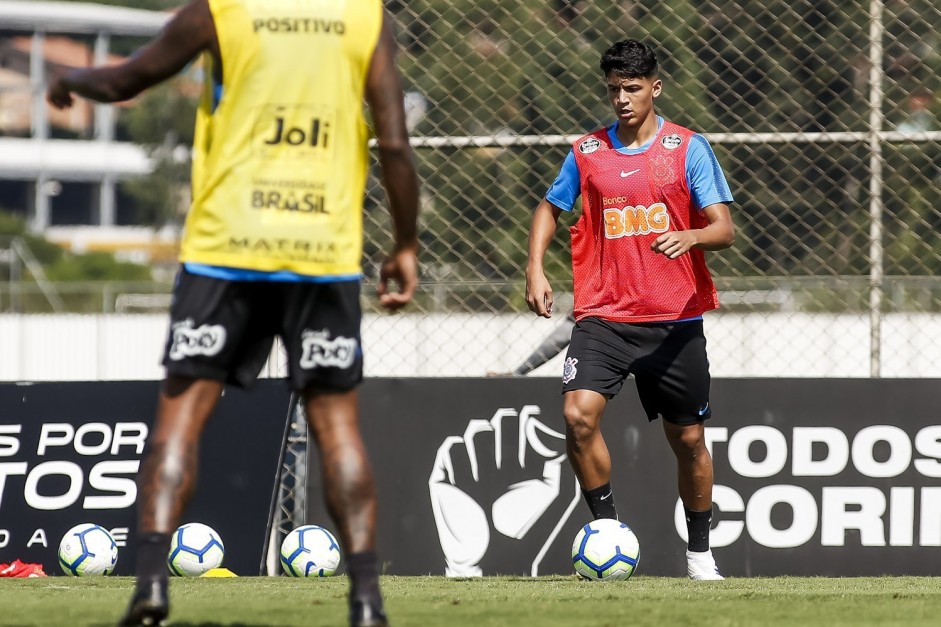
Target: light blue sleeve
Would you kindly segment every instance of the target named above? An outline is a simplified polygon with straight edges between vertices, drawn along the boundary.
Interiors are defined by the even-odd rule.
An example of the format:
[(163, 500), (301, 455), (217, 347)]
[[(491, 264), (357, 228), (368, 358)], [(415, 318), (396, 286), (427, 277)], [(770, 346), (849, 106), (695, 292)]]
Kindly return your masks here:
[(563, 164), (558, 176), (547, 192), (546, 199), (555, 206), (566, 211), (572, 211), (576, 201), (581, 192), (579, 170), (575, 159), (574, 152), (570, 150)]
[(699, 209), (718, 203), (728, 204), (734, 201), (725, 176), (708, 141), (702, 135), (696, 134), (691, 138), (686, 160), (686, 168), (687, 180), (694, 205)]

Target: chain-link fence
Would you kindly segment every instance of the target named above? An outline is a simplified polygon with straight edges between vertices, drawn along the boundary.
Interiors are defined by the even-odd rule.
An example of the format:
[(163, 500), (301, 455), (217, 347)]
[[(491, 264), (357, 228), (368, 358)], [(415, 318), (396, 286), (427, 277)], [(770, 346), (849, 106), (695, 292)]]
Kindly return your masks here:
[[(523, 290), (529, 218), (577, 137), (611, 122), (598, 64), (602, 51), (612, 42), (629, 36), (650, 42), (658, 52), (665, 91), (656, 103), (662, 116), (703, 133), (710, 140), (732, 186), (737, 237), (734, 248), (707, 255), (724, 307), (707, 316), (707, 335), (716, 376), (941, 376), (941, 126), (938, 121), (941, 59), (941, 0), (834, 1), (536, 0), (392, 0), (386, 3), (397, 27), (409, 115), (422, 181), (422, 286), (415, 305), (403, 315), (381, 316), (367, 297), (368, 375), (457, 375), (512, 370), (553, 326), (526, 313)], [(378, 170), (373, 171), (366, 198), (366, 272), (373, 280), (389, 242), (389, 221)], [(557, 295), (572, 291), (566, 229), (578, 218), (566, 214), (546, 261), (547, 274)], [(119, 309), (115, 294), (90, 297), (106, 311)], [(128, 308), (160, 306), (167, 296), (123, 302)], [(2, 302), (24, 302), (28, 295), (11, 284)], [(48, 300), (37, 286), (30, 299)]]
[[(656, 104), (663, 116), (709, 137), (733, 189), (738, 237), (734, 248), (708, 256), (725, 307), (716, 316), (752, 314), (751, 324), (775, 314), (777, 340), (831, 344), (831, 359), (858, 358), (858, 344), (872, 374), (880, 375), (888, 338), (882, 337), (887, 315), (937, 312), (941, 307), (941, 203), (941, 127), (936, 119), (941, 58), (941, 2), (794, 1), (581, 1), (521, 2), (462, 0), (425, 0), (387, 3), (398, 26), (403, 70), (423, 182), (423, 253), (425, 290), (416, 306), (423, 312), (492, 314), (524, 311), (523, 282), (529, 216), (557, 173), (571, 142), (578, 136), (611, 122), (597, 61), (611, 42), (631, 36), (651, 43), (658, 52), (665, 91)], [(376, 268), (388, 231), (381, 186), (375, 179), (369, 188), (367, 255)], [(560, 232), (547, 259), (547, 274), (557, 292), (572, 289), (566, 235)], [(825, 337), (812, 337), (801, 313), (833, 318), (834, 324), (817, 327)], [(899, 350), (937, 354), (941, 339), (936, 335)], [(713, 355), (740, 354), (743, 348), (722, 345), (739, 337), (712, 337)], [(756, 346), (746, 359), (776, 359), (775, 351)], [(846, 324), (862, 328), (842, 343), (828, 336), (847, 332)], [(578, 212), (562, 218), (565, 227), (573, 224)]]

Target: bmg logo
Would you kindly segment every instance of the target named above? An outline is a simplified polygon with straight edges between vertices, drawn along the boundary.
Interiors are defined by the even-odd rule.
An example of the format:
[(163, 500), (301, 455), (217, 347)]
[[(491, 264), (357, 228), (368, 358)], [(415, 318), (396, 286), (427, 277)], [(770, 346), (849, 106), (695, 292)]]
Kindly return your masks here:
[(603, 215), (605, 226), (605, 234), (607, 239), (615, 239), (637, 235), (645, 235), (651, 233), (663, 233), (670, 229), (670, 216), (664, 203), (656, 203), (648, 207), (642, 205), (634, 206), (627, 206), (622, 209), (616, 208), (605, 209)]

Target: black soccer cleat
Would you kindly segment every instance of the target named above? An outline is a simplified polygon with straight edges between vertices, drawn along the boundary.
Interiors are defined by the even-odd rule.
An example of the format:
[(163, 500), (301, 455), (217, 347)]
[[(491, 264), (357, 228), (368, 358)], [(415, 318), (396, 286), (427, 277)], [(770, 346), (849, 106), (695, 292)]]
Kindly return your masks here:
[(164, 580), (153, 580), (138, 584), (127, 611), (118, 624), (118, 627), (155, 627), (163, 624), (169, 613), (168, 590), (168, 582)]
[(381, 600), (374, 600), (360, 598), (356, 599), (352, 599), (350, 603), (350, 623), (351, 627), (388, 627), (389, 623), (383, 608)]

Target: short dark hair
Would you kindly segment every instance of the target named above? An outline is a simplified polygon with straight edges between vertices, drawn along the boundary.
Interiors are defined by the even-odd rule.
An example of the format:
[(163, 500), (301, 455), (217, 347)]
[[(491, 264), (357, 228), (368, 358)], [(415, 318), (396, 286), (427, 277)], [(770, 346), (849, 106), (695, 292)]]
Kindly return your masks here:
[(658, 75), (658, 64), (656, 55), (651, 47), (637, 40), (627, 39), (613, 43), (602, 55), (600, 63), (600, 68), (606, 77), (613, 73), (622, 78), (652, 78)]

